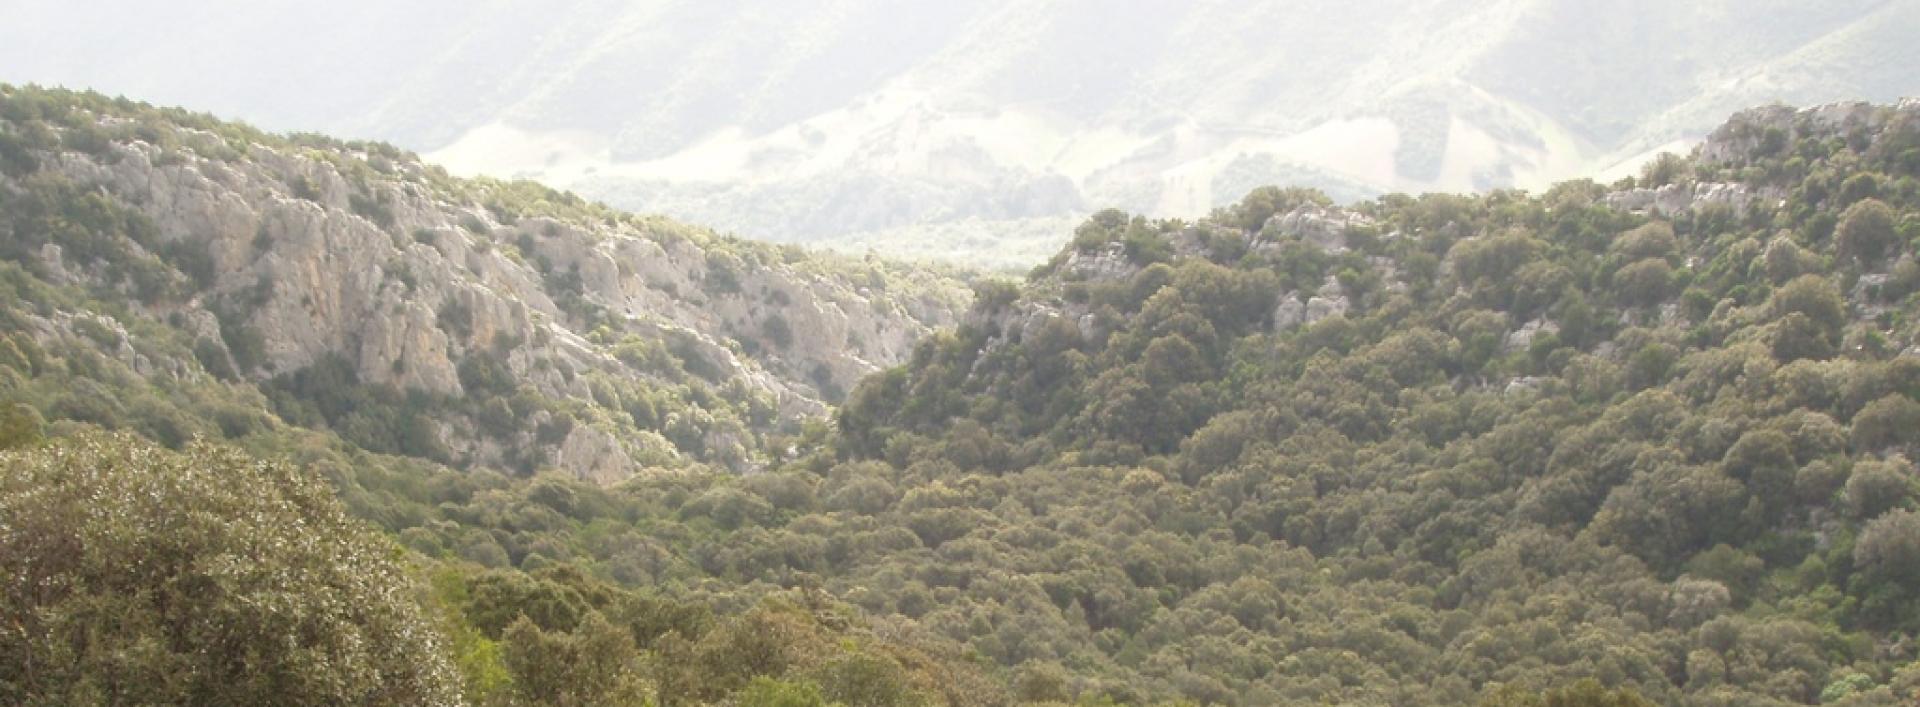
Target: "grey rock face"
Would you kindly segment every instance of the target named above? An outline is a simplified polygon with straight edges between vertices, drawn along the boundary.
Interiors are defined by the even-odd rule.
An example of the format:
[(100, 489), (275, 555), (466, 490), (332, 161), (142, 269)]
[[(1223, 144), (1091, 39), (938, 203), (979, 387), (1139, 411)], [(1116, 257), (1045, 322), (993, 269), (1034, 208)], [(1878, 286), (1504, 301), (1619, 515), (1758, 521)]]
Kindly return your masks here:
[(1700, 160), (1709, 164), (1739, 165), (1748, 162), (1752, 156), (1765, 151), (1773, 133), (1791, 135), (1804, 132), (1812, 135), (1844, 137), (1848, 133), (1858, 131), (1877, 132), (1897, 113), (1912, 115), (1920, 112), (1920, 102), (1907, 99), (1890, 108), (1878, 107), (1866, 102), (1852, 101), (1836, 102), (1804, 109), (1778, 105), (1750, 109), (1736, 114), (1726, 123), (1712, 132), (1699, 149)]
[(1606, 198), (1606, 205), (1617, 209), (1672, 217), (1689, 214), (1705, 206), (1716, 204), (1728, 206), (1736, 216), (1743, 215), (1750, 204), (1757, 198), (1745, 185), (1733, 183), (1698, 183), (1694, 184), (1670, 184), (1657, 188), (1638, 188), (1610, 193)]
[(1276, 331), (1284, 331), (1299, 327), (1306, 322), (1307, 309), (1305, 303), (1300, 300), (1297, 292), (1288, 292), (1280, 297), (1273, 314), (1273, 326)]
[(1547, 381), (1543, 377), (1527, 376), (1511, 379), (1503, 389), (1503, 395), (1516, 395), (1536, 392)]
[(1337, 315), (1343, 315), (1348, 311), (1349, 303), (1345, 297), (1323, 297), (1317, 296), (1309, 299), (1306, 305), (1306, 323), (1313, 323)]
[(1352, 304), (1350, 299), (1337, 291), (1329, 292), (1324, 289), (1320, 293), (1302, 300), (1298, 292), (1288, 292), (1278, 299), (1273, 314), (1273, 330), (1285, 331), (1312, 324), (1334, 316), (1344, 316), (1351, 310)]
[[(514, 380), (552, 398), (595, 402), (586, 372), (633, 378), (655, 375), (625, 364), (613, 351), (624, 338), (670, 342), (710, 364), (717, 381), (735, 381), (775, 403), (783, 420), (822, 414), (831, 398), (867, 374), (905, 359), (914, 343), (936, 327), (952, 325), (971, 297), (961, 282), (930, 276), (906, 282), (884, 276), (889, 265), (846, 262), (827, 268), (818, 257), (734, 244), (676, 224), (553, 216), (512, 217), (492, 212), (470, 194), (434, 191), (421, 164), (359, 154), (253, 145), (244, 159), (221, 161), (136, 142), (115, 144), (99, 157), (67, 151), (50, 154), (43, 169), (98, 188), (152, 220), (160, 242), (205, 250), (214, 275), (186, 304), (144, 314), (174, 321), (204, 340), (222, 341), (215, 307), (227, 307), (235, 325), (257, 331), (263, 361), (242, 373), (260, 379), (303, 369), (330, 355), (347, 360), (361, 381), (448, 396), (464, 395), (460, 363), (478, 353), (499, 351)], [(622, 440), (592, 424), (579, 424), (550, 450), (549, 461), (584, 478), (610, 482), (635, 472), (630, 445), (659, 446), (658, 440)], [(88, 276), (68, 268), (58, 245), (37, 254), (56, 281)], [(457, 439), (470, 430), (442, 429), (450, 446), (486, 458), (490, 443)], [(144, 374), (155, 367), (128, 349), (128, 365)]]
[(1507, 335), (1504, 341), (1504, 348), (1509, 353), (1528, 349), (1539, 335), (1549, 333), (1556, 333), (1560, 330), (1557, 324), (1543, 319), (1535, 319), (1524, 324), (1520, 327)]
[(1096, 252), (1088, 253), (1076, 251), (1070, 254), (1064, 268), (1067, 272), (1080, 279), (1094, 281), (1115, 280), (1129, 278), (1138, 270), (1127, 257), (1124, 247), (1121, 243), (1109, 243)]
[(1285, 214), (1277, 214), (1269, 219), (1260, 234), (1262, 240), (1258, 245), (1270, 245), (1286, 239), (1297, 239), (1314, 245), (1330, 253), (1341, 253), (1349, 250), (1346, 235), (1349, 228), (1370, 225), (1370, 221), (1363, 216), (1340, 209), (1308, 204), (1296, 208)]

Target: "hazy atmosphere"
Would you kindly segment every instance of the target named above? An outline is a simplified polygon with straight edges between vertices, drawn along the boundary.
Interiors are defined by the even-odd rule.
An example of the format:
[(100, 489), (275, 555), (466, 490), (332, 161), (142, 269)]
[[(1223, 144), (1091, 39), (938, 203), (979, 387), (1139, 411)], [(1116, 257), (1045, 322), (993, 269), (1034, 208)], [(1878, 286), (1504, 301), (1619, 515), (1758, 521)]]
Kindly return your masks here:
[(193, 705), (300, 707), (1920, 707), (1920, 0), (1810, 2), (890, 0), (0, 2), (0, 706)]
[(1023, 267), (1046, 257), (1079, 216), (1109, 206), (1157, 216), (1200, 217), (1268, 182), (1318, 186), (1342, 201), (1390, 191), (1537, 189), (1574, 176), (1622, 176), (1657, 149), (1683, 150), (1736, 109), (1777, 101), (1802, 106), (1843, 99), (1888, 101), (1920, 92), (1920, 2), (1875, 0), (1705, 2), (1538, 0), (1127, 2), (1056, 0), (533, 1), (435, 2), (89, 2), (0, 0), (0, 61), (11, 81), (57, 84), (194, 107), (266, 127), (390, 141), (460, 173), (531, 177), (636, 211), (656, 212), (757, 237)]

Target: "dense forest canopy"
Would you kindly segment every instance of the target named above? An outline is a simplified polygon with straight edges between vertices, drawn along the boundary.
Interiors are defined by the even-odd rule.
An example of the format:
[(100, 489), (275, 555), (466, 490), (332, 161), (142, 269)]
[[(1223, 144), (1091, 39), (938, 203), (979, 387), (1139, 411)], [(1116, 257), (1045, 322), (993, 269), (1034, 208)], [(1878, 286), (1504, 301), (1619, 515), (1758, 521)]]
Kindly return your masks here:
[[(392, 620), (425, 626), (415, 655), (294, 664), (288, 684), (351, 690), (373, 669), (421, 676), (420, 688), (478, 703), (968, 705), (1055, 703), (1634, 705), (1911, 704), (1920, 694), (1920, 347), (1920, 105), (1757, 109), (1736, 116), (1690, 157), (1665, 157), (1615, 185), (1570, 181), (1540, 194), (1394, 195), (1341, 207), (1313, 190), (1265, 188), (1195, 224), (1101, 212), (1023, 282), (982, 281), (964, 321), (921, 342), (904, 365), (865, 378), (832, 415), (753, 437), (763, 464), (744, 472), (693, 454), (606, 484), (537, 458), (518, 468), (448, 459), (327, 410), (427, 403), (405, 386), (344, 388), (322, 366), (270, 374), (212, 370), (168, 312), (166, 287), (189, 287), (196, 262), (136, 199), (88, 187), (75, 154), (160, 139), (132, 120), (150, 110), (72, 94), (31, 92), (60, 111), (21, 116), (19, 88), (1, 106), (0, 263), (0, 395), (4, 509), (41, 493), (86, 494), (64, 471), (91, 458), (118, 460), (85, 482), (132, 489), (169, 469), (204, 470), (207, 486), (177, 489), (182, 504), (227, 484), (264, 484), (297, 495), (343, 545), (286, 556), (288, 567), (377, 561)], [(174, 655), (157, 649), (113, 654), (126, 668), (84, 683), (26, 661), (60, 642), (58, 670), (86, 672), (112, 639), (163, 647), (169, 635), (59, 633), (156, 610), (149, 599), (119, 601), (123, 567), (44, 563), (30, 536), (96, 531), (72, 503), (0, 527), (0, 545), (66, 590), (6, 594), (0, 638), (0, 695), (33, 703), (113, 693)], [(538, 387), (507, 372), (481, 371), (440, 410), (530, 398)], [(289, 611), (342, 596), (319, 581), (283, 593)], [(311, 494), (316, 479), (330, 484), (354, 523)], [(180, 551), (218, 556), (234, 539), (213, 535)], [(317, 613), (331, 632), (391, 630)], [(211, 159), (187, 142), (178, 160)]]

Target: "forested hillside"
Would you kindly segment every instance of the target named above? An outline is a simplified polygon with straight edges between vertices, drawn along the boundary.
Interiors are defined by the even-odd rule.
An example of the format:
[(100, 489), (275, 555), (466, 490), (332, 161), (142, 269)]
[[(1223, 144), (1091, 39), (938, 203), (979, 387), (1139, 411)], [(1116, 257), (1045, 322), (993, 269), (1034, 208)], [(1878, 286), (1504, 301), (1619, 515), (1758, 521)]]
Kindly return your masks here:
[[(0, 594), (0, 699), (59, 703), (127, 688), (162, 665), (193, 665), (167, 628), (165, 592), (142, 592), (155, 576), (167, 586), (223, 586), (225, 564), (166, 565), (124, 580), (114, 562), (55, 558), (150, 537), (148, 515), (90, 510), (74, 498), (248, 511), (221, 484), (273, 483), (304, 524), (367, 533), (341, 509), (392, 537), (390, 558), (370, 557), (364, 542), (259, 555), (316, 577), (311, 591), (278, 591), (289, 613), (314, 603), (300, 660), (259, 662), (368, 702), (409, 703), (408, 695), (353, 690), (409, 675), (418, 695), (480, 703), (979, 705), (1040, 704), (1908, 705), (1920, 698), (1920, 104), (1766, 108), (1738, 114), (1690, 157), (1652, 162), (1638, 179), (1566, 183), (1540, 194), (1394, 196), (1339, 207), (1314, 191), (1265, 187), (1199, 223), (1136, 218), (1105, 211), (1080, 226), (1060, 254), (1021, 282), (978, 285), (971, 311), (920, 343), (902, 365), (863, 379), (825, 425), (741, 415), (743, 453), (663, 455), (645, 474), (585, 475), (519, 400), (559, 400), (533, 362), (491, 368), (485, 379), (455, 364), (461, 396), (436, 394), (418, 378), (374, 376), (386, 350), (330, 366), (240, 365), (218, 306), (289, 271), (244, 269), (219, 256), (197, 291), (170, 251), (164, 210), (116, 199), (115, 182), (68, 167), (91, 143), (125, 161), (165, 139), (141, 135), (134, 114), (194, 136), (182, 115), (12, 90), (0, 135), (9, 287), (1, 395), (6, 443), (0, 509), (45, 508), (0, 530), (9, 576), (34, 577), (33, 590)], [(484, 407), (502, 399), (534, 464), (498, 464), (362, 435), (406, 428), (352, 417), (368, 410), (409, 409), (419, 424), (484, 425)], [(707, 409), (720, 387), (629, 368), (575, 370), (583, 421), (621, 409), (616, 441), (644, 431), (640, 415), (600, 398), (634, 379)], [(404, 601), (374, 617), (326, 612), (340, 566), (370, 566)], [(411, 657), (353, 652), (335, 635), (382, 635), (396, 625), (433, 633)], [(217, 481), (178, 486), (157, 495), (137, 469), (203, 468)], [(209, 336), (168, 321), (171, 311), (211, 311)], [(231, 557), (217, 533), (173, 551)], [(446, 233), (414, 241), (401, 230), (395, 248), (441, 252)], [(344, 503), (316, 501), (297, 478), (325, 479)], [(627, 224), (630, 218), (544, 193), (547, 202)], [(183, 681), (157, 699), (193, 700), (206, 682)], [(606, 326), (636, 348), (651, 334)]]
[(829, 499), (854, 488), (887, 487), (878, 524), (914, 530), (908, 549), (828, 565), (876, 611), (910, 613), (1009, 665), (1058, 663), (1096, 683), (1219, 702), (1467, 703), (1493, 683), (1554, 684), (1588, 675), (1667, 704), (1793, 704), (1914, 700), (1920, 599), (1920, 533), (1912, 449), (1920, 437), (1920, 349), (1915, 349), (1920, 187), (1920, 104), (1757, 110), (1736, 116), (1690, 159), (1660, 159), (1629, 184), (1565, 183), (1541, 195), (1387, 197), (1341, 210), (1310, 191), (1259, 190), (1233, 210), (1194, 226), (1099, 214), (1022, 287), (984, 293), (967, 325), (924, 344), (908, 366), (867, 380), (839, 414), (838, 458), (803, 466), (828, 476)]

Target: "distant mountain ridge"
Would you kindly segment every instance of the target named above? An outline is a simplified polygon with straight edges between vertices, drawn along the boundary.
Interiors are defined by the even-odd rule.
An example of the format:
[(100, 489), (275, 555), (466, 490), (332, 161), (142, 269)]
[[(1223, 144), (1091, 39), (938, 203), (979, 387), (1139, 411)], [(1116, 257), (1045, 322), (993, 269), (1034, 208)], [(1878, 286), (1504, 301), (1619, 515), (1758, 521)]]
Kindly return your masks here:
[(1778, 100), (1802, 106), (1849, 98), (1888, 101), (1919, 93), (1916, 0), (1720, 3), (1429, 0), (1417, 3), (1337, 3), (1308, 1), (1095, 3), (1086, 0), (919, 2), (692, 2), (688, 0), (452, 3), (310, 11), (300, 36), (278, 36), (264, 25), (272, 10), (248, 5), (214, 10), (97, 12), (62, 3), (14, 1), (12, 29), (59, 25), (106, 37), (158, 28), (178, 32), (182, 42), (105, 56), (83, 43), (0, 28), (0, 54), (20, 79), (77, 82), (256, 117), (270, 125), (389, 139), (429, 154), (458, 173), (522, 174), (645, 212), (658, 212), (759, 238), (827, 242), (1012, 265), (1046, 258), (1061, 224), (1108, 205), (1157, 216), (1200, 217), (1267, 182), (1313, 185), (1344, 201), (1386, 192), (1481, 190), (1627, 172), (1647, 155), (1696, 140), (1734, 110)]
[[(457, 172), (528, 176), (627, 206), (773, 240), (813, 240), (1014, 265), (1051, 254), (1062, 225), (1104, 206), (1168, 217), (1199, 217), (1265, 183), (1308, 183), (1343, 201), (1384, 193), (1544, 186), (1560, 180), (1629, 170), (1652, 152), (1698, 140), (1730, 112), (1775, 101), (1804, 106), (1848, 98), (1889, 101), (1920, 92), (1909, 65), (1920, 65), (1920, 1), (1682, 3), (1549, 0), (1378, 2), (1147, 2), (1119, 7), (1082, 0), (927, 2), (607, 2), (432, 4), (310, 12), (301, 37), (260, 37), (270, 10), (84, 12), (73, 5), (15, 1), (13, 27), (76, 27), (103, 37), (153, 28), (179, 32), (183, 41), (104, 57), (84, 44), (0, 28), (0, 54), (22, 79), (84, 83), (256, 117), (267, 124), (386, 138), (427, 153)], [(260, 59), (279, 70), (254, 75)]]

